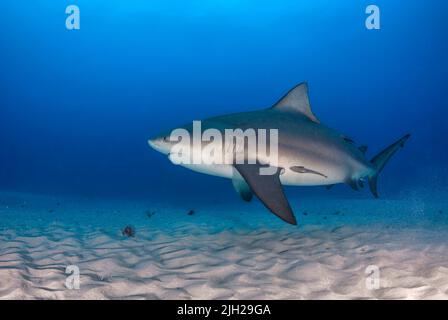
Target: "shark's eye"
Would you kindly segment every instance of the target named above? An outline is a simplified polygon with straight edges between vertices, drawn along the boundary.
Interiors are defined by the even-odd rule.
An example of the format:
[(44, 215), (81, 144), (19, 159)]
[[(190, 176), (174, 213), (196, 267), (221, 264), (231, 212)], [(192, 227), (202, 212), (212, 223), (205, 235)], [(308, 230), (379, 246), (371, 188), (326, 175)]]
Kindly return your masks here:
[(167, 137), (167, 136), (163, 138), (164, 143), (165, 142), (169, 142), (169, 140), (170, 142), (169, 137)]

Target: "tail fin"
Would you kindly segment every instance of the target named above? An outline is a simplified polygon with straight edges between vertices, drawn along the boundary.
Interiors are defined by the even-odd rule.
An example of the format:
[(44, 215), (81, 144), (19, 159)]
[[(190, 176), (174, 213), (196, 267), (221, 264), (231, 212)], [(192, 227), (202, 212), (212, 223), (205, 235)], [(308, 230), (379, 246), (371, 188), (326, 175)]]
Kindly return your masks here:
[(371, 162), (375, 168), (375, 172), (368, 177), (370, 189), (375, 198), (378, 198), (377, 185), (377, 179), (379, 174), (382, 170), (388, 161), (392, 156), (398, 149), (399, 147), (403, 147), (405, 142), (410, 138), (410, 134), (406, 134), (406, 135), (391, 145), (386, 148), (374, 157), (372, 158)]

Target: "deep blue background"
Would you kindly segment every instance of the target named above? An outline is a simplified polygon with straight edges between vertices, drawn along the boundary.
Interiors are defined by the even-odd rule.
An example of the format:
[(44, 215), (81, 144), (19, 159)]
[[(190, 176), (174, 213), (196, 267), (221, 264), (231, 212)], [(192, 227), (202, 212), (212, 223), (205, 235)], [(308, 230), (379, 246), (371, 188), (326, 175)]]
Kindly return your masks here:
[[(240, 0), (178, 1), (2, 0), (0, 9), (0, 189), (5, 190), (91, 195), (125, 195), (199, 197), (233, 193), (230, 181), (202, 175), (171, 165), (168, 160), (148, 147), (146, 140), (161, 131), (192, 121), (219, 114), (268, 107), (298, 82), (309, 81), (312, 109), (322, 122), (369, 146), (369, 157), (408, 131), (413, 135), (407, 146), (396, 155), (381, 177), (380, 186), (391, 197), (396, 190), (436, 189), (446, 185), (447, 139), (447, 74), (447, 1), (250, 1)], [(81, 9), (81, 31), (68, 31), (65, 27), (65, 6), (76, 3)], [(364, 25), (366, 5), (376, 3), (381, 9), (381, 30), (367, 30)], [(312, 192), (326, 192), (321, 188), (314, 188)]]

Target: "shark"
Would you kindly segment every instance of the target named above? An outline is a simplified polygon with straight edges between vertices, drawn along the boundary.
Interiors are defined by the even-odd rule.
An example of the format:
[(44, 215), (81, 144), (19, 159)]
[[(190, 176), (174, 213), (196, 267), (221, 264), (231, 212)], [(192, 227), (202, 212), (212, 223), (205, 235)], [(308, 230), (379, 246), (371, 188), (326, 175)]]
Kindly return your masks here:
[[(359, 190), (367, 183), (374, 197), (378, 199), (377, 178), (389, 160), (395, 153), (410, 138), (410, 134), (406, 134), (369, 160), (366, 156), (367, 146), (357, 146), (353, 140), (333, 129), (322, 124), (312, 111), (308, 91), (308, 84), (304, 82), (295, 86), (270, 107), (259, 110), (229, 114), (209, 118), (201, 121), (203, 130), (213, 128), (221, 133), (226, 129), (274, 129), (278, 131), (277, 156), (275, 163), (270, 163), (270, 159), (261, 154), (257, 148), (253, 149), (243, 148), (244, 156), (255, 161), (240, 163), (193, 163), (181, 164), (189, 169), (202, 173), (231, 179), (234, 188), (244, 201), (251, 201), (254, 194), (268, 210), (289, 224), (297, 225), (296, 218), (284, 191), (284, 186), (326, 186), (330, 189), (334, 184), (345, 183), (355, 190)], [(180, 142), (172, 138), (172, 129), (148, 140), (149, 145), (157, 151), (170, 157), (174, 146)], [(194, 135), (192, 123), (179, 127)], [(260, 169), (268, 166), (273, 167), (272, 174), (262, 174)], [(194, 148), (191, 142), (186, 142), (187, 147)], [(235, 152), (227, 149), (222, 152)], [(189, 150), (193, 153), (198, 151)]]

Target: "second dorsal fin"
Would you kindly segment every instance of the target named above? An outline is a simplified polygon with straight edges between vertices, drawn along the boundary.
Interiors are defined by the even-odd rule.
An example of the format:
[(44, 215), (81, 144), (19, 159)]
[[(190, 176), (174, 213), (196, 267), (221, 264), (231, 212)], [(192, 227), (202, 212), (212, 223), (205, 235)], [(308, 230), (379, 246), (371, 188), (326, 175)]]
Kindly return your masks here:
[(366, 154), (368, 147), (364, 145), (357, 148), (364, 154)]

